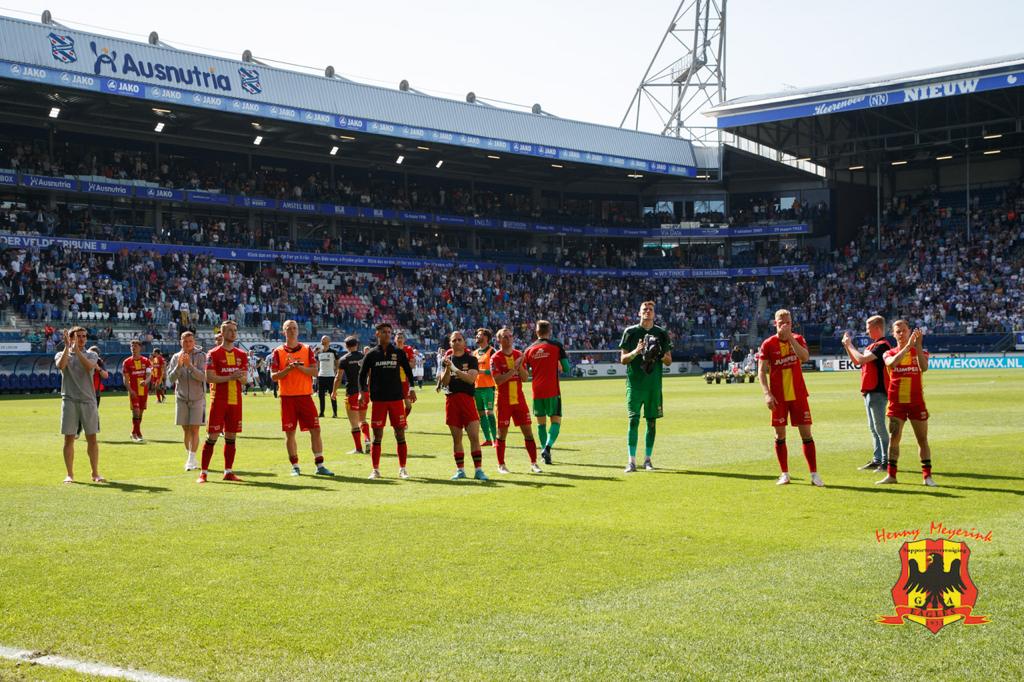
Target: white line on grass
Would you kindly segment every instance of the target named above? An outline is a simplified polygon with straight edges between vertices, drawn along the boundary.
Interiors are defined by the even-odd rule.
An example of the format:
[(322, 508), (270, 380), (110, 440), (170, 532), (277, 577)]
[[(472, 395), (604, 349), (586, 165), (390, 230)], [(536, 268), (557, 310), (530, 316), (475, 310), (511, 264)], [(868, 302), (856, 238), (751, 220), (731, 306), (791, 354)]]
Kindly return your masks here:
[(135, 682), (188, 682), (180, 678), (174, 678), (148, 672), (76, 660), (54, 655), (44, 654), (40, 652), (0, 646), (0, 657), (39, 665), (71, 670), (81, 673), (90, 675), (123, 679)]

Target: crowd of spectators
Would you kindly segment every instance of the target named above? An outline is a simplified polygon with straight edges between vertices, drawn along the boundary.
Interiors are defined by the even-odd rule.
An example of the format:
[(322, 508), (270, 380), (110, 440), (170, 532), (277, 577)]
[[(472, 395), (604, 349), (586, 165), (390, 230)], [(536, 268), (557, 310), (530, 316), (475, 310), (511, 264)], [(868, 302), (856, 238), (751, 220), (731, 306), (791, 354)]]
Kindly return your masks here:
[(306, 201), (477, 217), (603, 226), (644, 226), (652, 223), (651, 216), (645, 216), (635, 197), (569, 195), (547, 191), (536, 197), (530, 188), (494, 185), (481, 182), (473, 184), (453, 178), (443, 179), (391, 172), (335, 166), (333, 176), (328, 166), (312, 169), (286, 166), (284, 161), (253, 159), (251, 167), (246, 157), (225, 155), (208, 156), (197, 150), (174, 151), (171, 146), (157, 158), (149, 151), (118, 149), (107, 144), (70, 141), (49, 152), (49, 142), (16, 140), (0, 144), (0, 167), (32, 174), (53, 176), (74, 175), (143, 182), (167, 188), (210, 191), (283, 200)]
[(142, 328), (173, 334), (181, 325), (213, 325), (231, 316), (247, 327), (295, 316), (313, 329), (367, 327), (385, 318), (433, 342), (451, 329), (510, 324), (526, 335), (529, 323), (541, 316), (555, 321), (566, 344), (582, 349), (614, 348), (622, 327), (635, 319), (635, 302), (648, 296), (658, 300), (661, 317), (677, 337), (744, 333), (754, 321), (767, 330), (766, 318), (777, 305), (791, 308), (798, 319), (824, 326), (831, 335), (859, 328), (866, 317), (877, 312), (904, 317), (930, 333), (998, 332), (1024, 328), (1024, 192), (1018, 187), (1006, 190), (989, 206), (972, 206), (970, 239), (959, 225), (956, 212), (937, 208), (928, 196), (895, 201), (879, 243), (875, 229), (865, 227), (853, 241), (827, 254), (816, 254), (812, 273), (748, 281), (552, 276), (535, 271), (513, 274), (502, 269), (468, 270), (453, 268), (361, 271), (308, 266), (224, 261), (181, 253), (162, 255), (142, 249), (102, 255), (60, 247), (28, 251), (7, 249), (0, 258), (0, 308), (10, 308), (27, 320), (56, 324), (88, 311), (132, 313)]
[[(650, 296), (659, 302), (659, 314), (676, 338), (767, 332), (767, 319), (775, 307), (789, 307), (798, 320), (812, 321), (837, 337), (876, 313), (905, 318), (928, 333), (1004, 332), (1024, 328), (1024, 181), (1018, 185), (976, 193), (970, 207), (936, 190), (893, 198), (886, 207), (882, 230), (866, 225), (850, 242), (826, 252), (792, 240), (752, 240), (747, 247), (712, 244), (671, 244), (643, 247), (639, 240), (566, 238), (539, 242), (526, 237), (510, 250), (482, 232), (476, 254), (467, 251), (464, 232), (347, 225), (336, 238), (321, 231), (293, 242), (272, 226), (196, 217), (172, 220), (160, 228), (129, 226), (67, 209), (19, 208), (0, 209), (0, 229), (14, 232), (76, 235), (146, 243), (203, 244), (364, 254), (428, 256), (456, 261), (488, 259), (589, 268), (740, 267), (811, 263), (811, 273), (747, 281), (554, 276), (531, 272), (512, 274), (502, 269), (470, 270), (451, 267), (363, 272), (294, 265), (224, 261), (181, 253), (161, 255), (142, 247), (113, 254), (88, 253), (61, 247), (24, 251), (8, 249), (0, 253), (0, 310), (8, 309), (39, 326), (33, 338), (43, 344), (54, 335), (44, 327), (95, 311), (130, 314), (149, 335), (174, 334), (183, 326), (212, 325), (231, 316), (249, 327), (294, 316), (312, 330), (366, 327), (385, 318), (434, 343), (451, 329), (511, 325), (526, 337), (529, 323), (542, 316), (554, 321), (565, 343), (581, 350), (614, 348), (622, 327), (636, 319), (636, 302)], [(88, 152), (69, 144), (51, 155), (34, 143), (7, 145), (0, 165), (46, 175), (78, 174), (151, 181), (162, 185), (289, 198), (490, 216), (599, 221), (644, 220), (628, 210), (617, 213), (613, 203), (576, 197), (553, 208), (536, 204), (529, 193), (402, 182), (393, 174), (336, 175), (333, 183), (316, 171), (300, 178), (287, 169), (263, 166), (242, 169), (237, 162), (208, 160), (205, 164), (171, 154), (154, 164), (146, 153), (110, 150)], [(776, 201), (751, 198), (731, 211), (731, 223), (814, 219), (828, 210), (827, 204), (796, 199), (784, 208)], [(662, 223), (673, 216), (658, 213), (647, 218)]]
[(876, 313), (902, 317), (929, 333), (1007, 332), (1024, 328), (1024, 188), (1024, 181), (1015, 186), (978, 194), (970, 209), (971, 237), (966, 233), (967, 216), (962, 203), (959, 208), (947, 206), (948, 199), (933, 190), (917, 195), (897, 197), (889, 203), (883, 230), (864, 225), (856, 239), (816, 260), (811, 274), (783, 276), (769, 283), (768, 296), (772, 305), (789, 303), (797, 316), (824, 325), (826, 333), (839, 337), (846, 330), (861, 330), (865, 318)]
[(125, 250), (115, 254), (95, 254), (62, 247), (39, 250), (5, 250), (0, 257), (0, 309), (9, 308), (37, 325), (56, 325), (79, 318), (81, 312), (105, 312), (114, 320), (125, 313), (151, 338), (174, 337), (180, 329), (215, 325), (230, 317), (249, 327), (261, 328), (265, 320), (277, 326), (285, 317), (298, 319), (312, 336), (320, 330), (364, 329), (386, 319), (433, 344), (453, 329), (511, 325), (526, 339), (533, 321), (544, 316), (557, 324), (561, 338), (572, 347), (582, 349), (615, 348), (623, 327), (636, 320), (636, 301), (650, 296), (659, 300), (663, 318), (678, 337), (746, 332), (762, 285), (754, 282), (733, 283), (722, 280), (657, 280), (544, 275), (538, 272), (512, 273), (499, 269), (470, 271), (453, 268), (364, 271), (350, 269), (224, 261), (185, 254), (160, 255), (146, 250)]

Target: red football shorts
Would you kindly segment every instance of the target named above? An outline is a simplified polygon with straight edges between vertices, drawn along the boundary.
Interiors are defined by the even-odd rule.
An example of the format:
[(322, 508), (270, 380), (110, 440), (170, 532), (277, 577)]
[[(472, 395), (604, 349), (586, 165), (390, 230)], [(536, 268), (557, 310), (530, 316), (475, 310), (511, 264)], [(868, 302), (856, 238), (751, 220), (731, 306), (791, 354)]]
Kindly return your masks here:
[(406, 417), (404, 400), (384, 401), (376, 401), (372, 401), (371, 422), (371, 426), (376, 429), (380, 429), (384, 428), (388, 420), (393, 428), (400, 428), (404, 429), (406, 426)]
[(130, 395), (130, 401), (131, 409), (134, 410), (143, 411), (147, 409), (148, 392), (147, 394), (135, 395)]
[(464, 428), (474, 421), (479, 421), (479, 415), (476, 408), (474, 397), (463, 393), (451, 393), (446, 398), (445, 413), (447, 425), (459, 428)]
[(367, 410), (369, 401), (366, 393), (358, 393), (346, 395), (346, 409), (350, 411), (356, 411), (363, 412)]
[(310, 395), (300, 395), (296, 396), (280, 396), (282, 431), (294, 431), (298, 427), (303, 432), (319, 428), (319, 414)]
[(497, 411), (497, 423), (500, 429), (507, 429), (511, 423), (518, 427), (533, 424), (527, 404), (523, 403), (514, 406), (505, 407), (499, 403)]
[(889, 402), (887, 409), (887, 416), (902, 420), (924, 421), (928, 420), (928, 412), (924, 402), (916, 403), (897, 403)]
[(207, 430), (209, 434), (230, 433), (240, 433), (242, 430), (242, 408), (241, 404), (229, 405), (227, 403), (215, 401), (211, 404)]
[(771, 417), (772, 426), (785, 426), (787, 422), (787, 414), (790, 426), (811, 425), (812, 421), (809, 405), (806, 396), (792, 401), (776, 401), (776, 407), (772, 410)]

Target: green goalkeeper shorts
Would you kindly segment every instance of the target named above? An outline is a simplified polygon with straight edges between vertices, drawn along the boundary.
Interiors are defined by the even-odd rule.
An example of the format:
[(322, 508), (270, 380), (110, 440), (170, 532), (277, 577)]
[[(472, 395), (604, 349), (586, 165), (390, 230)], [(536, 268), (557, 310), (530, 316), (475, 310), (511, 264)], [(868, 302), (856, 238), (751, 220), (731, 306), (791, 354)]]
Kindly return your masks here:
[(561, 396), (556, 396), (551, 398), (533, 399), (533, 412), (536, 417), (551, 417), (556, 416), (561, 417), (562, 413)]
[(662, 391), (660, 387), (635, 389), (627, 384), (626, 398), (627, 402), (627, 413), (630, 418), (641, 416), (641, 411), (645, 419), (655, 419), (663, 417)]
[(478, 413), (482, 414), (486, 411), (493, 411), (494, 405), (495, 391), (495, 387), (475, 387), (475, 402)]

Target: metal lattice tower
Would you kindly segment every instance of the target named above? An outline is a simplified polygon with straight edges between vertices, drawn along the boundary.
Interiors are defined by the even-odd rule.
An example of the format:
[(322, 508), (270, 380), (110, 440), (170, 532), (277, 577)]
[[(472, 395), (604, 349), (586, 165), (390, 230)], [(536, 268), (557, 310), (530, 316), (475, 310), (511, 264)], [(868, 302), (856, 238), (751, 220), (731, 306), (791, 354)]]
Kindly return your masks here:
[(619, 126), (658, 131), (662, 134), (686, 138), (705, 145), (720, 145), (718, 131), (700, 112), (724, 101), (726, 89), (725, 70), (726, 0), (681, 0)]

